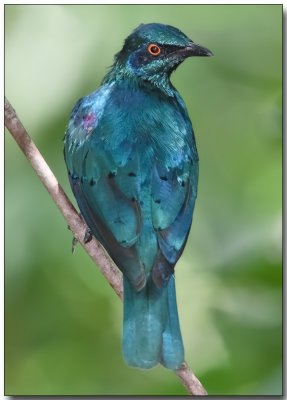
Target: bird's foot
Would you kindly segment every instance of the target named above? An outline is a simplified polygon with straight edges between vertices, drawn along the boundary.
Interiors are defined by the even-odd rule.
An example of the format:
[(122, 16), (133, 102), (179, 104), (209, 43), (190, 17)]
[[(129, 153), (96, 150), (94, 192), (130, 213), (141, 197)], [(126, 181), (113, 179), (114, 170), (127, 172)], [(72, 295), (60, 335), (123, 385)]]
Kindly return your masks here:
[(74, 253), (76, 245), (77, 245), (78, 241), (79, 240), (75, 237), (73, 237), (72, 244), (72, 255)]
[[(86, 229), (83, 241), (85, 245), (86, 244), (89, 243), (92, 239), (92, 234), (91, 230), (87, 227), (87, 229)], [(79, 241), (76, 237), (73, 237), (72, 244), (72, 254), (74, 253), (75, 249), (76, 246)], [(68, 224), (68, 228), (71, 232), (71, 229), (69, 225)], [(79, 216), (83, 219), (81, 215)]]
[[(72, 243), (72, 250), (71, 248), (72, 254), (73, 254), (75, 250), (76, 244), (77, 246), (78, 241), (75, 236), (74, 238), (73, 236)], [(72, 231), (69, 225), (67, 226), (68, 230)]]
[[(90, 243), (89, 242), (91, 241), (93, 236), (91, 231), (89, 227), (88, 226), (85, 232), (84, 239), (83, 238), (84, 244)], [(79, 215), (83, 222), (86, 223), (84, 218), (80, 212)]]
[(88, 228), (87, 227), (84, 238), (84, 242), (85, 244), (89, 243), (92, 239), (92, 233), (90, 229)]

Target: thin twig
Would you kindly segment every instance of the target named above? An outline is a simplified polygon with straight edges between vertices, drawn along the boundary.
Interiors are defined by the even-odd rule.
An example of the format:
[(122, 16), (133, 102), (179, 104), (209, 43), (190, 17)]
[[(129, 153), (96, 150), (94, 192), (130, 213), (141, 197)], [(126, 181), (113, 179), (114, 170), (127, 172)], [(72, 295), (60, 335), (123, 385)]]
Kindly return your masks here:
[(207, 392), (199, 380), (190, 369), (187, 363), (185, 362), (184, 362), (181, 368), (175, 371), (177, 375), (181, 380), (186, 388), (189, 394), (200, 396), (203, 396), (208, 394)]
[[(23, 152), (38, 176), (58, 207), (68, 224), (74, 236), (81, 244), (92, 259), (98, 266), (103, 274), (118, 296), (123, 300), (122, 275), (99, 242), (94, 238), (86, 244), (84, 238), (87, 231), (87, 226), (77, 212), (60, 185), (48, 165), (32, 140), (25, 129), (8, 100), (5, 97), (5, 125)], [(188, 393), (194, 395), (207, 395), (206, 391), (198, 379), (189, 368), (188, 364), (184, 362), (181, 368), (175, 371), (187, 389)]]

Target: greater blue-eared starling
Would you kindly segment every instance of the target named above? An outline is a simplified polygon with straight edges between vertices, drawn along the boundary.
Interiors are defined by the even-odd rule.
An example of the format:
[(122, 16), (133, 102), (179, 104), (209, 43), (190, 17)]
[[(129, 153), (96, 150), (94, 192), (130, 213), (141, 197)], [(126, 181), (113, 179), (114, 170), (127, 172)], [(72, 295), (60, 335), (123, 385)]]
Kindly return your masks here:
[(64, 139), (64, 154), (71, 186), (81, 213), (91, 232), (104, 247), (123, 274), (124, 290), (123, 335), (123, 352), (125, 360), (131, 367), (150, 368), (159, 363), (170, 369), (178, 369), (184, 360), (184, 351), (178, 317), (175, 289), (174, 268), (184, 249), (190, 229), (197, 192), (198, 176), (198, 157), (193, 129), (184, 101), (170, 81), (170, 75), (187, 57), (213, 55), (209, 50), (196, 44), (178, 29), (168, 25), (151, 23), (140, 25), (126, 38), (122, 50), (116, 54), (113, 65), (104, 78), (99, 89), (78, 101), (72, 111)]

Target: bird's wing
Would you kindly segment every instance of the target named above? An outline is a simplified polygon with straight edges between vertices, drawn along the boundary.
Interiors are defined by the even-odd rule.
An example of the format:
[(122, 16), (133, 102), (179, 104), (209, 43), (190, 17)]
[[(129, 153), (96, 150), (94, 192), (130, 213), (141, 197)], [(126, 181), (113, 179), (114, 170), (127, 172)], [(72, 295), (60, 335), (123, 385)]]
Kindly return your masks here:
[(154, 264), (153, 271), (153, 278), (157, 286), (161, 287), (170, 277), (174, 270), (174, 266), (182, 253), (187, 239), (191, 224), (194, 207), (197, 194), (198, 168), (198, 160), (192, 131), (190, 146), (187, 146), (184, 152), (186, 157), (180, 164), (174, 167), (167, 167), (157, 162), (154, 164), (152, 192), (152, 214), (154, 227), (157, 232), (157, 238), (159, 249), (157, 259)]
[[(65, 137), (65, 157), (72, 189), (76, 198), (81, 212), (91, 231), (107, 250), (117, 265), (138, 290), (145, 284), (145, 277), (144, 268), (138, 256), (135, 244), (139, 236), (141, 225), (141, 217), (138, 204), (135, 200), (136, 196), (137, 186), (128, 184), (128, 179), (122, 178), (138, 168), (138, 160), (131, 143), (121, 143), (120, 154), (116, 155), (108, 149), (101, 131), (100, 113), (103, 107), (102, 100), (97, 102), (98, 96), (103, 97), (97, 91), (93, 99), (85, 98), (78, 103), (73, 110), (71, 118)], [(104, 126), (106, 136), (108, 127)]]

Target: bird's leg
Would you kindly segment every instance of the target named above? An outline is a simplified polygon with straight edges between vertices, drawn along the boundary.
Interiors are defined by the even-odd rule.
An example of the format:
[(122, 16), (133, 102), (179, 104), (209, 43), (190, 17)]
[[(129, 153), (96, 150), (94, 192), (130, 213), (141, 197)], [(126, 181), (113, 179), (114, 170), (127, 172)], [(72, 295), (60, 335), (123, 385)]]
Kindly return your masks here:
[[(77, 245), (78, 241), (75, 236), (73, 236), (72, 243), (72, 254), (73, 254), (75, 250), (75, 246)], [(72, 231), (71, 230), (71, 229), (69, 225), (67, 226), (68, 230)]]
[(85, 232), (84, 241), (85, 244), (89, 243), (92, 239), (92, 233), (90, 229), (88, 227)]
[[(92, 239), (92, 233), (89, 227), (88, 226), (85, 232), (84, 238), (83, 240), (85, 244), (89, 243)], [(72, 254), (74, 253), (75, 249), (75, 247), (79, 241), (76, 237), (73, 237), (72, 242)], [(79, 214), (82, 220), (84, 221), (84, 220), (81, 214)], [(69, 225), (68, 224), (68, 228), (71, 232), (71, 229)]]
[(72, 255), (74, 253), (76, 245), (77, 245), (78, 241), (75, 236), (74, 238), (73, 236), (72, 245)]
[[(85, 244), (89, 243), (92, 239), (92, 233), (89, 227), (88, 226), (85, 232), (84, 239), (83, 238), (84, 244)], [(81, 213), (79, 213), (79, 215), (83, 222), (86, 224), (86, 223)]]

